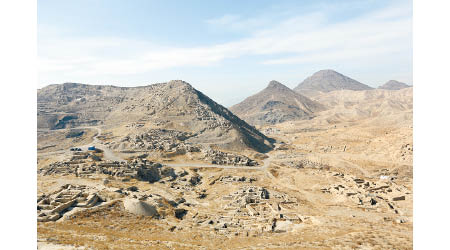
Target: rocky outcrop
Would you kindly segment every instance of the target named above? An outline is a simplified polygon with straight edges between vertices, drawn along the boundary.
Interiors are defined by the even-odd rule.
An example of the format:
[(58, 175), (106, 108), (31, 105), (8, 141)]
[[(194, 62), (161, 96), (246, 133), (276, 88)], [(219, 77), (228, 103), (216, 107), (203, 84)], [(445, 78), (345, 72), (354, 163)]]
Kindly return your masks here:
[(178, 219), (182, 220), (185, 215), (187, 214), (188, 210), (181, 208), (177, 208), (176, 210), (175, 208), (174, 215), (174, 216)]
[(137, 177), (139, 180), (146, 181), (153, 183), (159, 181), (161, 178), (160, 171), (161, 165), (159, 164), (153, 164), (151, 165), (146, 165), (139, 167), (137, 173)]

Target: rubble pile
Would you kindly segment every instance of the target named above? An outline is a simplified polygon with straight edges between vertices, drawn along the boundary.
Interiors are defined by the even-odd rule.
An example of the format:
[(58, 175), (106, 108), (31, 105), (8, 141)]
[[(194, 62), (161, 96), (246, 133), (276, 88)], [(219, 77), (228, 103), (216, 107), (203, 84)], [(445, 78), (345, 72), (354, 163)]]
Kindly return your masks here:
[(262, 133), (266, 135), (270, 135), (275, 134), (276, 135), (281, 133), (280, 129), (276, 128), (268, 127), (269, 128), (265, 128), (262, 132), (264, 132)]
[(275, 159), (282, 160), (287, 159), (300, 158), (304, 158), (308, 155), (304, 153), (290, 153), (288, 154), (279, 154), (275, 156), (277, 158)]
[(214, 130), (216, 128), (220, 128), (225, 130), (229, 130), (232, 129), (232, 124), (230, 121), (219, 115), (214, 112), (211, 112), (211, 108), (210, 110), (207, 105), (201, 104), (202, 105), (197, 105), (194, 109), (194, 114), (197, 120), (205, 123), (205, 127), (210, 130)]
[(142, 149), (152, 151), (177, 152), (183, 153), (190, 152), (199, 152), (201, 148), (184, 142), (186, 140), (194, 135), (191, 133), (174, 130), (162, 129), (151, 129), (144, 133), (130, 136), (127, 136), (117, 143), (112, 142), (109, 146), (113, 149), (121, 148), (134, 149)]
[(318, 162), (306, 159), (301, 159), (303, 160), (291, 161), (287, 161), (283, 162), (284, 165), (290, 167), (299, 169), (302, 168), (307, 168), (324, 169), (328, 169), (331, 167), (327, 165), (320, 162)]
[[(179, 191), (188, 191), (188, 192), (192, 191), (196, 191), (196, 186), (197, 186), (202, 183), (202, 176), (195, 173), (189, 176), (188, 177), (189, 173), (183, 170), (176, 173), (176, 174), (178, 178), (174, 179), (170, 179), (171, 183), (169, 185), (170, 188)], [(205, 195), (199, 195), (199, 197)], [(205, 192), (200, 192), (203, 193)], [(200, 197), (203, 198), (205, 197)]]
[(411, 159), (413, 156), (413, 147), (410, 143), (402, 145), (398, 156), (399, 157), (404, 160)]
[(194, 134), (175, 130), (161, 129), (150, 129), (145, 133), (132, 136), (127, 136), (119, 142), (112, 142), (108, 145), (113, 150), (122, 149), (153, 151), (164, 153), (168, 156), (180, 155), (188, 153), (202, 152), (198, 158), (200, 160), (204, 160), (213, 164), (222, 165), (249, 166), (255, 166), (259, 164), (257, 162), (245, 156), (231, 153), (226, 153), (221, 151), (203, 147), (204, 146), (189, 143), (185, 141), (194, 136)]
[(221, 151), (210, 149), (204, 151), (204, 159), (212, 164), (223, 165), (247, 166), (257, 166), (258, 164), (257, 162), (245, 156), (231, 153), (226, 153)]
[(218, 179), (219, 182), (228, 183), (236, 182), (251, 183), (256, 181), (258, 180), (254, 177), (252, 177), (248, 178), (244, 176), (238, 177), (240, 176), (223, 176)]

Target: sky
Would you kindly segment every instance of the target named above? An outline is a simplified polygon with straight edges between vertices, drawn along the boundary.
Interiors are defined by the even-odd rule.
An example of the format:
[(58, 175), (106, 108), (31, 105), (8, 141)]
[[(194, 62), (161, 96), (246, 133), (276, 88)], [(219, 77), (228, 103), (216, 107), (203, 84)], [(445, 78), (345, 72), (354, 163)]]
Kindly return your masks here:
[(394, 0), (358, 0), (334, 1), (314, 0), (272, 1), (262, 0), (232, 1), (214, 1), (192, 0), (188, 1), (116, 0), (79, 0), (75, 1), (39, 0), (38, 5), (38, 88), (53, 84), (68, 82), (123, 86), (139, 86), (179, 79), (187, 82), (222, 105), (230, 106), (265, 88), (271, 80), (276, 80), (292, 88), (314, 73), (322, 69), (332, 69), (372, 87), (377, 87), (392, 79), (412, 84), (412, 1)]

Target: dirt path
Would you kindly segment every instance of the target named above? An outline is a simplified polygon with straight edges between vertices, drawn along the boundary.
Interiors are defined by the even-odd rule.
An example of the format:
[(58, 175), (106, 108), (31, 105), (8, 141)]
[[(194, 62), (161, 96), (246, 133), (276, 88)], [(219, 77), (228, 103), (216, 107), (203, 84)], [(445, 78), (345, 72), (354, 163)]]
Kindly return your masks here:
[[(102, 130), (98, 127), (79, 127), (76, 129), (95, 129), (97, 130), (97, 134), (94, 136), (92, 138), (93, 141), (89, 144), (78, 147), (84, 150), (87, 150), (88, 147), (92, 145), (97, 144), (99, 143), (98, 136), (101, 135)], [(44, 156), (57, 154), (61, 154), (69, 152), (69, 149), (62, 149), (64, 150), (51, 151), (53, 152), (39, 153), (38, 151), (38, 156)], [(61, 129), (57, 131), (71, 130), (69, 129)]]
[(116, 161), (124, 161), (126, 160), (118, 156), (112, 151), (102, 144), (102, 142), (98, 140), (98, 136), (100, 136), (102, 132), (101, 128), (99, 127), (81, 127), (84, 128), (95, 129), (97, 130), (97, 134), (91, 138), (94, 140), (90, 143), (90, 144), (79, 147), (80, 148), (85, 151), (88, 150), (88, 147), (93, 146), (94, 146), (99, 149), (103, 150), (103, 157), (105, 160)]
[[(83, 151), (87, 151), (90, 146), (94, 146), (99, 149), (103, 150), (104, 155), (104, 159), (114, 161), (125, 161), (124, 159), (116, 155), (110, 150), (105, 146), (102, 143), (98, 138), (102, 133), (102, 129), (99, 127), (79, 127), (76, 129), (93, 129), (97, 130), (97, 133), (92, 137), (92, 141), (88, 144), (81, 146), (77, 147), (82, 149)], [(65, 150), (61, 150), (43, 153), (38, 153), (38, 156), (45, 156), (49, 155), (60, 154), (69, 153), (71, 149), (63, 149)], [(68, 129), (64, 129), (62, 130), (66, 130)]]

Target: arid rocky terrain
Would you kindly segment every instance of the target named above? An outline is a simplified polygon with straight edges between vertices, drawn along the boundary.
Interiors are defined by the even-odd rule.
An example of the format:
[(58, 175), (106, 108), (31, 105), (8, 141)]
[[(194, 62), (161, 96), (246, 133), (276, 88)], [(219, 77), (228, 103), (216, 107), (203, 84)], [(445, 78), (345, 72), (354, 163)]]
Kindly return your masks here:
[(314, 113), (326, 109), (323, 105), (308, 98), (290, 89), (286, 86), (276, 81), (271, 81), (265, 89), (237, 104), (230, 107), (230, 111), (237, 115), (252, 125), (264, 125), (280, 123), (287, 121), (293, 120), (310, 119), (314, 117)]
[(271, 82), (266, 89), (228, 110), (183, 81), (174, 81), (133, 88), (87, 85), (70, 83), (48, 86), (38, 91), (38, 145), (37, 174), (38, 178), (37, 211), (38, 248), (43, 249), (352, 249), (412, 249), (413, 237), (413, 138), (413, 87), (396, 90), (370, 88), (327, 71), (319, 74), (318, 80), (306, 80), (308, 93), (296, 88), (297, 93), (278, 82)]
[(126, 88), (111, 86), (96, 86), (73, 83), (67, 83), (60, 85), (51, 85), (42, 89), (38, 90), (38, 130), (46, 130), (65, 129), (82, 126), (101, 126), (106, 129), (123, 130), (117, 134), (127, 134), (128, 130), (137, 133), (143, 132), (149, 129), (170, 129), (193, 133), (190, 137), (185, 139), (187, 143), (198, 143), (208, 145), (213, 144), (225, 149), (230, 148), (243, 150), (248, 149), (259, 151), (266, 151), (271, 149), (271, 144), (266, 137), (257, 130), (240, 119), (224, 107), (218, 104), (185, 82), (181, 81), (171, 81), (171, 82), (133, 88)]

